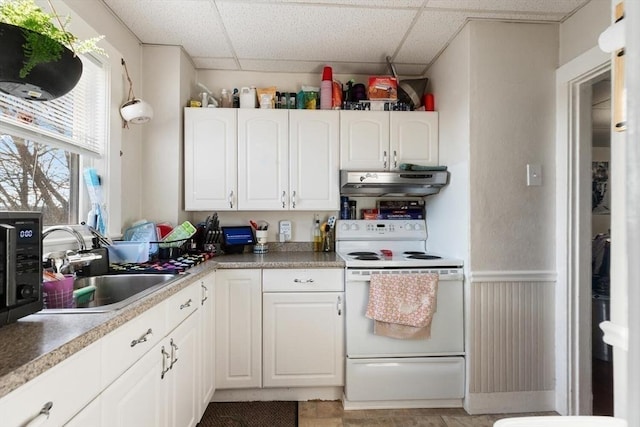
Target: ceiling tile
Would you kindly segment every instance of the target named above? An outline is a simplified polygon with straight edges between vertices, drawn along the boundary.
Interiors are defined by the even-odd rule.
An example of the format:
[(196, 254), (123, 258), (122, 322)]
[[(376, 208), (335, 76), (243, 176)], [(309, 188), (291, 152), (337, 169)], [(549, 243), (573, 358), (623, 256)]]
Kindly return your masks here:
[(533, 12), (543, 14), (562, 16), (572, 12), (586, 4), (590, 0), (489, 0), (428, 0), (427, 8), (434, 8), (454, 10), (481, 11)]
[(274, 4), (234, 2), (220, 2), (218, 5), (222, 19), (232, 41), (233, 47), (239, 58), (254, 59), (319, 61), (326, 62), (339, 61), (364, 62), (383, 61), (386, 55), (392, 55), (402, 39), (417, 12), (411, 10), (369, 9), (366, 14), (362, 14), (360, 9), (310, 5), (302, 7), (298, 4)]
[(207, 0), (135, 0), (105, 0), (105, 2), (137, 36), (143, 43), (152, 44), (181, 45), (192, 56), (230, 57), (234, 54), (230, 49), (220, 23), (220, 19), (211, 1)]

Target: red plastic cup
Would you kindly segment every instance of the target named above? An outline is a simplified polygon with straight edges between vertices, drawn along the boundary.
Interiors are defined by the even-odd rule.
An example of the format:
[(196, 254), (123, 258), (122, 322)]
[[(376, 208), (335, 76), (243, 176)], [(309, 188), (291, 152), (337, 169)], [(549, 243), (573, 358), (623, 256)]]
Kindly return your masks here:
[(425, 110), (428, 111), (435, 111), (435, 104), (434, 95), (430, 93), (428, 93), (424, 95), (424, 97), (423, 102), (425, 106)]
[(332, 68), (329, 66), (325, 66), (323, 70), (322, 79), (322, 81), (326, 81), (327, 80), (332, 81)]

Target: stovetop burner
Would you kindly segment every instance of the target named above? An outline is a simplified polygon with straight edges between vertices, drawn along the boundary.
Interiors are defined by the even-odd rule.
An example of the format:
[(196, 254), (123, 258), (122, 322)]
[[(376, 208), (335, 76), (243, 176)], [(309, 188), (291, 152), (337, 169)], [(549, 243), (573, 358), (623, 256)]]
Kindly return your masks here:
[(380, 257), (374, 254), (370, 255), (361, 255), (355, 256), (355, 259), (360, 260), (369, 260), (376, 261), (381, 259)]
[(407, 258), (410, 259), (428, 260), (441, 259), (441, 257), (440, 256), (430, 255), (422, 253), (423, 254), (418, 254), (408, 255)]
[(359, 252), (350, 252), (346, 255), (353, 256), (377, 256), (377, 253), (369, 251), (361, 251)]
[(404, 251), (403, 254), (406, 255), (416, 255), (425, 254), (425, 252), (421, 251)]

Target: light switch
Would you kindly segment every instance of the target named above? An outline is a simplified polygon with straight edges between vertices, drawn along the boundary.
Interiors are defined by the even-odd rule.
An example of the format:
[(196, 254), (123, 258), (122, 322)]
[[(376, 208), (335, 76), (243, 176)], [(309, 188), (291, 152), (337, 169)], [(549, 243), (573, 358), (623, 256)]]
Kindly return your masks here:
[(542, 186), (542, 169), (541, 165), (527, 164), (527, 186)]

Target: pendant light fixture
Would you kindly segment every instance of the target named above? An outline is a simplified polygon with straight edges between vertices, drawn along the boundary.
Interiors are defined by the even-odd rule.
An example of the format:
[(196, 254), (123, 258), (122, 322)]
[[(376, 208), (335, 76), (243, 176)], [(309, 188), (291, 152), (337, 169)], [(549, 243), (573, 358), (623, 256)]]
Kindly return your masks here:
[(121, 58), (121, 62), (124, 67), (129, 86), (128, 100), (120, 107), (120, 113), (124, 121), (123, 127), (128, 127), (128, 123), (141, 124), (149, 122), (153, 117), (153, 108), (145, 101), (134, 96), (133, 89), (133, 84), (130, 78), (125, 60)]

